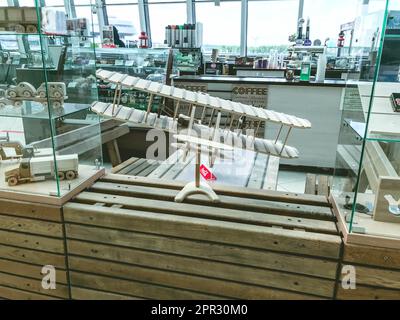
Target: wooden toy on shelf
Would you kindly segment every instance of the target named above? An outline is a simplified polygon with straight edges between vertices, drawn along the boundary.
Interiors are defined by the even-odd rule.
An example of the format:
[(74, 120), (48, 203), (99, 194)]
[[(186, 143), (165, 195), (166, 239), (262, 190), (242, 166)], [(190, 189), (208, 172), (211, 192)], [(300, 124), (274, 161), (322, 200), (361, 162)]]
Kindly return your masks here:
[(21, 107), (24, 101), (32, 101), (41, 103), (46, 107), (49, 101), (53, 108), (62, 108), (64, 101), (68, 98), (67, 96), (66, 87), (65, 83), (59, 82), (52, 82), (46, 83), (42, 83), (37, 90), (34, 86), (27, 82), (21, 82), (15, 86), (10, 86), (5, 92), (5, 96), (0, 101), (0, 107), (3, 107), (7, 105), (13, 105), (17, 107)]
[(57, 175), (60, 181), (65, 179), (72, 180), (78, 176), (78, 154), (72, 154), (70, 155), (64, 155), (56, 156), (56, 165), (55, 165), (53, 156), (41, 157), (37, 157), (22, 159), (18, 168), (12, 169), (5, 172), (5, 180), (9, 186), (15, 186), (20, 183), (28, 183), (38, 181), (42, 181), (50, 177), (54, 177), (56, 168), (57, 166)]

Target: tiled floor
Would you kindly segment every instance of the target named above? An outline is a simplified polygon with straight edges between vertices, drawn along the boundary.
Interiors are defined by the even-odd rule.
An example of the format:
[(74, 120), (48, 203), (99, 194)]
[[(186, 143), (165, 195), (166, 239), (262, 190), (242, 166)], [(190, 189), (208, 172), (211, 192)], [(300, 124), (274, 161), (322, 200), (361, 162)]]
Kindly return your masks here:
[(286, 171), (280, 170), (278, 176), (278, 185), (277, 190), (280, 191), (286, 191), (298, 193), (304, 193), (305, 189), (306, 177), (306, 173), (304, 172)]

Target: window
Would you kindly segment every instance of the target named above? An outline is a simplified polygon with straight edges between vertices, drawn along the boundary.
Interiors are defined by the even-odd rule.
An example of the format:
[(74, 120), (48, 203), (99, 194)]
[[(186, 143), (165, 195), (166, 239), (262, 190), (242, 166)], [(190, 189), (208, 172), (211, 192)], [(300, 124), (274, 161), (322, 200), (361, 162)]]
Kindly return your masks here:
[(138, 1), (136, 0), (106, 0), (106, 3), (107, 5), (112, 4), (131, 4), (138, 3)]
[[(87, 18), (90, 29), (88, 29), (93, 31), (95, 35), (99, 35), (99, 27), (98, 18), (97, 14), (92, 14), (92, 10), (91, 6), (75, 6), (76, 14), (76, 18)], [(93, 20), (93, 27), (92, 24), (92, 18)]]
[(333, 1), (317, 0), (304, 0), (304, 6), (303, 17), (307, 20), (308, 16), (310, 19), (310, 36), (311, 40), (320, 39), (323, 44), (328, 37), (333, 46), (336, 46), (341, 24), (344, 24), (353, 21), (359, 14), (360, 4), (360, 0), (337, 0)]
[(35, 6), (35, 0), (19, 0), (19, 2), (18, 2), (20, 7), (25, 6), (31, 6), (29, 7)]
[[(107, 12), (110, 25), (114, 25), (118, 30), (121, 40), (125, 41), (128, 40), (137, 40), (140, 32), (141, 31), (140, 24), (138, 5), (133, 4), (129, 5), (107, 5)], [(121, 2), (121, 0), (118, 1)]]
[(240, 54), (240, 41), (241, 19), (241, 5), (240, 1), (221, 1), (219, 6), (215, 6), (214, 2), (210, 2), (196, 1), (196, 21), (203, 23), (203, 48), (206, 53), (210, 53), (213, 48), (219, 49), (221, 54)]
[(186, 2), (178, 3), (169, 3), (166, 1), (162, 1), (166, 3), (149, 3), (150, 28), (153, 47), (156, 47), (157, 45), (164, 44), (165, 36), (165, 27), (172, 24), (176, 25), (180, 25), (186, 23), (187, 19), (186, 14)]
[(64, 0), (45, 0), (46, 7), (47, 6), (64, 6)]
[(248, 54), (267, 54), (271, 49), (275, 49), (282, 51), (286, 49), (290, 43), (289, 43), (288, 39), (291, 34), (296, 33), (299, 1), (297, 0), (292, 0), (288, 1), (249, 1), (248, 6), (248, 34), (247, 38)]

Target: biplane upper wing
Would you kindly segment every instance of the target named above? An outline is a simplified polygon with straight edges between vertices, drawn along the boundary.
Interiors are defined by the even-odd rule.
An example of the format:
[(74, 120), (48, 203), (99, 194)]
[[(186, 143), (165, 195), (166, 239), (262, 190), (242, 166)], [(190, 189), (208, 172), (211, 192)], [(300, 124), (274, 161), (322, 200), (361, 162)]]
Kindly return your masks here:
[(226, 112), (238, 116), (246, 116), (246, 118), (257, 121), (267, 121), (277, 123), (295, 128), (311, 128), (311, 124), (308, 120), (286, 114), (252, 106), (215, 97), (209, 95), (204, 93), (190, 91), (139, 78), (115, 72), (99, 69), (96, 73), (97, 77), (103, 80), (125, 87), (149, 93), (150, 94), (166, 97), (191, 104), (213, 109), (217, 111)]

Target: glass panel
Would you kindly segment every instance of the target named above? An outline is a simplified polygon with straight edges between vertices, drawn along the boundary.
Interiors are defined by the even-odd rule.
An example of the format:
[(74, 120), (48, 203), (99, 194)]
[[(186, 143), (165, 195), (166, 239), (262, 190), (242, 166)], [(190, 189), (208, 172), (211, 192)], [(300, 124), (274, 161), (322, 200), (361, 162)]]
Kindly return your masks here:
[[(349, 58), (352, 62), (353, 68), (345, 93), (342, 116), (343, 127), (340, 134), (337, 155), (337, 162), (332, 193), (338, 206), (349, 232), (389, 237), (400, 237), (400, 227), (398, 218), (400, 211), (397, 201), (399, 197), (400, 185), (398, 179), (400, 172), (399, 154), (400, 146), (400, 113), (396, 112), (396, 93), (400, 93), (399, 74), (399, 51), (400, 25), (397, 21), (398, 12), (387, 10), (390, 1), (377, 1), (371, 1), (369, 6), (363, 8), (363, 16), (356, 20), (353, 43)], [(397, 224), (391, 224), (387, 222), (397, 222)]]
[(186, 3), (170, 3), (166, 4), (149, 4), (149, 8), (150, 22), (151, 31), (152, 45), (156, 47), (164, 44), (165, 36), (165, 27), (170, 24), (179, 25), (185, 24), (187, 19), (186, 14)]
[(329, 38), (332, 42), (332, 46), (336, 46), (336, 42), (340, 31), (340, 25), (353, 21), (356, 16), (360, 13), (360, 0), (338, 0), (332, 1), (310, 0), (305, 0), (303, 14), (304, 19), (310, 18), (310, 37), (312, 40), (319, 39), (324, 43), (325, 39)]
[[(280, 51), (286, 51), (289, 43), (288, 38), (296, 29), (297, 24), (296, 22), (298, 14), (298, 0), (294, 0), (290, 1), (249, 1), (248, 6), (248, 54), (267, 54), (272, 49), (276, 49)], [(285, 23), (282, 24), (282, 16), (276, 14), (276, 12), (284, 12)]]
[[(240, 54), (240, 28), (241, 6), (241, 2), (221, 2), (219, 6), (215, 6), (214, 2), (196, 2), (196, 21), (203, 23), (203, 49), (205, 53), (211, 53), (213, 48), (219, 49), (221, 54)], [(224, 19), (223, 23), (221, 23), (221, 17), (226, 17), (229, 13), (229, 19)]]
[[(0, 31), (0, 178), (0, 190), (11, 190), (16, 193), (26, 193), (60, 197), (65, 195), (101, 170), (102, 160), (100, 119), (89, 111), (90, 104), (98, 99), (95, 75), (95, 58), (93, 38), (86, 34), (74, 33), (59, 35), (5, 33)], [(60, 15), (51, 15), (55, 23), (66, 30), (66, 20)], [(43, 22), (37, 19), (36, 24), (41, 26)], [(36, 12), (49, 8), (38, 8)], [(91, 24), (90, 14), (86, 16)]]
[(136, 42), (141, 29), (140, 27), (140, 23), (138, 7), (137, 5), (108, 5), (107, 10), (109, 22), (112, 25), (116, 27), (119, 33), (121, 40), (124, 41), (126, 46), (128, 46), (130, 41)]

